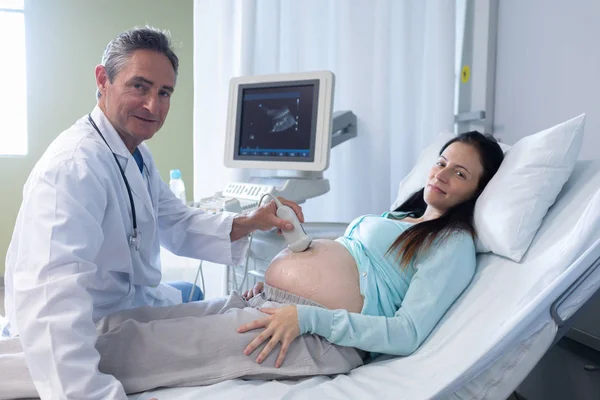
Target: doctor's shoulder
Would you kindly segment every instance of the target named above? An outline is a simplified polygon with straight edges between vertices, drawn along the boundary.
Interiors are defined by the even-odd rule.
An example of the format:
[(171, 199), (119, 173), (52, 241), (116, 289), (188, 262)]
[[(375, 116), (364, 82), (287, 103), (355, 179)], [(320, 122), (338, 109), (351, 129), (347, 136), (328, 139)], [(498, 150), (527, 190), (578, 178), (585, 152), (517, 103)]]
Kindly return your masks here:
[(89, 130), (82, 129), (81, 124), (76, 123), (58, 135), (51, 143), (36, 164), (30, 176), (30, 180), (35, 177), (54, 175), (58, 173), (64, 174), (65, 169), (76, 168), (81, 171), (88, 170), (92, 171), (109, 162), (114, 162), (112, 155), (97, 139)]

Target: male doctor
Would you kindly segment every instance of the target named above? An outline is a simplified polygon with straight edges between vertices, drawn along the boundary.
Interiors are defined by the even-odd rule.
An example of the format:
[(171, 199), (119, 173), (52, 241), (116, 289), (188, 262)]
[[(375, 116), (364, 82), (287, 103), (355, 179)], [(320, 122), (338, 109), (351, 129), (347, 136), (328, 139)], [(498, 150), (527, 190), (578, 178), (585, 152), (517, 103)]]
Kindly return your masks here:
[[(166, 120), (177, 76), (178, 60), (170, 46), (170, 39), (165, 32), (146, 27), (128, 30), (111, 41), (105, 50), (101, 64), (95, 68), (98, 102), (94, 109), (55, 139), (33, 169), (24, 187), (23, 199), (6, 259), (5, 294), (8, 324), (3, 329), (4, 336), (20, 336), (30, 374), (41, 399), (126, 399), (122, 385), (114, 377), (98, 372), (99, 353), (95, 350), (96, 333), (95, 322), (108, 314), (125, 309), (143, 306), (165, 306), (181, 303), (182, 297), (180, 290), (161, 284), (160, 245), (179, 255), (232, 265), (239, 265), (247, 249), (246, 236), (255, 229), (292, 229), (292, 224), (276, 217), (275, 206), (272, 202), (246, 215), (223, 213), (214, 215), (184, 206), (161, 179), (149, 149), (143, 142), (153, 137)], [(302, 222), (303, 218), (300, 207), (290, 201), (283, 201), (294, 209)]]

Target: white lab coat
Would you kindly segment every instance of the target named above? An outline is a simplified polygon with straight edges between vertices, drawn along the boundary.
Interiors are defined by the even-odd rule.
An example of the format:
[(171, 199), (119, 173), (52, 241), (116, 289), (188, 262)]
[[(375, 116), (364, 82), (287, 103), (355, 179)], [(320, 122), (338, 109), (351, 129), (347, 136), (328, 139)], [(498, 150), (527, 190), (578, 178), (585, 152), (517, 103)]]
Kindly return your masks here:
[(96, 331), (94, 323), (104, 316), (119, 310), (147, 305), (160, 306), (181, 303), (180, 291), (161, 284), (160, 245), (176, 254), (224, 264), (238, 265), (247, 250), (247, 239), (231, 243), (229, 237), (234, 213), (212, 215), (184, 206), (161, 179), (149, 149), (143, 143), (140, 147), (144, 160), (144, 179), (134, 159), (102, 111), (97, 106), (92, 113), (92, 117), (120, 162), (131, 187), (141, 239), (141, 249), (137, 251), (127, 243), (132, 230), (131, 206), (123, 180), (113, 155), (85, 116), (54, 140), (32, 171), (23, 190), (23, 200), (7, 255), (5, 280), (7, 321), (4, 333), (21, 338), (28, 366), (36, 387), (42, 399), (125, 399), (123, 388), (114, 377), (102, 374), (97, 369), (99, 354), (95, 349)]

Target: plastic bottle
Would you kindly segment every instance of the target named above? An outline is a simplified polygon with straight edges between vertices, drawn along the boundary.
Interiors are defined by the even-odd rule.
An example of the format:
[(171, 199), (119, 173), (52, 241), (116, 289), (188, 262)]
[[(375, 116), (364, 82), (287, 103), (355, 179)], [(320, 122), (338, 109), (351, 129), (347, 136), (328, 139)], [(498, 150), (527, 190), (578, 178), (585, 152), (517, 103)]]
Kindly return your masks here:
[(170, 170), (170, 183), (169, 181), (170, 188), (174, 195), (181, 200), (183, 204), (187, 204), (184, 182), (181, 178), (181, 173), (179, 169)]

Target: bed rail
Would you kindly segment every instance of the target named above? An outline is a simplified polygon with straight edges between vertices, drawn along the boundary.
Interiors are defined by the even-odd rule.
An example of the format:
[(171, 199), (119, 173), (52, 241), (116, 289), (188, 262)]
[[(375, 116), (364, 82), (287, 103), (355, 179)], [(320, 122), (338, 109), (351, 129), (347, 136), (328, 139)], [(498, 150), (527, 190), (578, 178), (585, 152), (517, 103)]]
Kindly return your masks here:
[(587, 268), (585, 272), (576, 279), (551, 305), (550, 312), (553, 319), (555, 321), (559, 328), (563, 327), (567, 321), (560, 316), (558, 309), (569, 296), (600, 266), (600, 256)]

